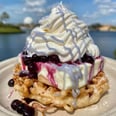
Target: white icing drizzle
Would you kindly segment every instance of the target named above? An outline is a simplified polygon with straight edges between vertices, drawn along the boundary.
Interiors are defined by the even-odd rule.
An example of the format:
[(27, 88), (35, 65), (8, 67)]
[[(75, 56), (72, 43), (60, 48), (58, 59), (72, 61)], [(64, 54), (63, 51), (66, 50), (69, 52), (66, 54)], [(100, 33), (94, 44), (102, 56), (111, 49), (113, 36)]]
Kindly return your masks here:
[[(69, 74), (70, 76), (70, 80), (71, 78), (72, 84), (74, 89), (78, 89), (78, 79), (82, 77), (82, 74), (80, 69), (78, 65), (73, 65), (69, 64), (71, 65), (67, 64), (63, 64), (63, 65), (59, 67), (60, 66), (57, 66), (57, 70), (59, 70)], [(64, 76), (65, 76), (65, 75), (64, 74)]]
[(94, 64), (92, 64), (90, 70), (88, 82), (89, 80), (90, 82), (93, 76), (94, 70)]
[(74, 99), (72, 103), (73, 107), (76, 108), (77, 104), (77, 96), (78, 96), (80, 92), (79, 89), (74, 90), (76, 89), (72, 89), (72, 94)]
[(85, 63), (83, 64), (85, 68), (84, 69), (84, 80), (85, 78), (87, 83), (89, 77), (87, 72), (88, 70), (87, 64)]
[(93, 41), (88, 32), (88, 30), (87, 26), (83, 22), (79, 20), (75, 14), (67, 9), (61, 4), (60, 3), (57, 7), (53, 8), (50, 15), (40, 20), (41, 26), (34, 29), (29, 37), (28, 37), (26, 46), (30, 54), (34, 54), (35, 53), (39, 55), (44, 55), (57, 54), (60, 60), (60, 61), (65, 62), (70, 61), (74, 61), (81, 58), (86, 52), (94, 57), (100, 56), (99, 55), (99, 50), (97, 46), (93, 43)]
[[(65, 82), (66, 84), (65, 78), (66, 78), (65, 74), (69, 74), (70, 79), (72, 83), (72, 94), (74, 98), (73, 102), (72, 103), (73, 106), (76, 107), (76, 103), (78, 94), (79, 94), (78, 83), (79, 79), (82, 78), (82, 73), (80, 67), (76, 64), (69, 64), (71, 65), (67, 64), (62, 64), (62, 66), (58, 66), (54, 64), (53, 63), (54, 68), (55, 66), (57, 70), (62, 71), (64, 72), (63, 83), (63, 88), (65, 88)], [(84, 73), (86, 77), (84, 78), (87, 78), (87, 67), (85, 67)]]

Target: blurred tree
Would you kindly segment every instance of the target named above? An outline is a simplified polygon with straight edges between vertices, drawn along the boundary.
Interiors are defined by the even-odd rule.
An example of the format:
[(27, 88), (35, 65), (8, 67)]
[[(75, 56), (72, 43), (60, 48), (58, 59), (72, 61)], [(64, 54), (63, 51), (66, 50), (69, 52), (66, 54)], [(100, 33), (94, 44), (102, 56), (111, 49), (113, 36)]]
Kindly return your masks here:
[(103, 26), (99, 23), (95, 23), (97, 24), (93, 24), (89, 25), (89, 29), (92, 30), (98, 30), (99, 28), (99, 27)]
[(114, 57), (116, 60), (116, 50), (114, 50)]
[(0, 16), (0, 22), (4, 23), (6, 20), (10, 18), (9, 14), (7, 12), (3, 12)]

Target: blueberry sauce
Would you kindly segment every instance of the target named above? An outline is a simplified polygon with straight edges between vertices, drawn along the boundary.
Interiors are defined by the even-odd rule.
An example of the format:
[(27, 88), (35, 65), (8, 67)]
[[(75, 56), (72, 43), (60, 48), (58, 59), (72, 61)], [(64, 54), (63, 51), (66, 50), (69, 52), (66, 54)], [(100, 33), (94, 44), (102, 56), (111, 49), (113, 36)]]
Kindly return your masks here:
[(57, 83), (56, 85), (54, 78), (54, 74), (56, 71), (56, 69), (50, 65), (48, 64), (45, 65), (48, 72), (47, 78), (48, 77), (52, 85), (55, 85), (53, 86), (57, 87)]
[[(54, 85), (56, 87), (57, 87), (57, 83), (56, 85), (54, 78), (54, 74), (56, 71), (55, 67), (50, 64), (52, 63), (44, 63), (44, 67), (45, 67), (48, 73), (48, 75), (47, 76), (53, 86)], [(37, 62), (36, 64), (38, 72), (42, 70), (41, 69), (43, 65), (43, 63), (41, 62)]]
[[(45, 64), (52, 63), (53, 63), (59, 66), (62, 66), (63, 63), (62, 63), (57, 55), (53, 54), (54, 55), (44, 56), (38, 56), (37, 54), (33, 54), (32, 57), (28, 56), (28, 55), (27, 51), (23, 51), (21, 57), (23, 64), (22, 64), (23, 66), (21, 67), (27, 67), (28, 71), (27, 72), (26, 68), (22, 68), (22, 70), (19, 74), (20, 77), (23, 77), (28, 76), (28, 78), (32, 78), (37, 79), (37, 74), (41, 69), (41, 63), (47, 63)], [(94, 64), (94, 58), (92, 56), (85, 54), (84, 55), (81, 59), (81, 60), (78, 59), (74, 62), (71, 61), (65, 62), (70, 65), (75, 64), (77, 64), (86, 63), (84, 62)], [(48, 72), (48, 77), (51, 82), (54, 86), (56, 86), (53, 76), (53, 75), (55, 71), (52, 67), (51, 69), (50, 66), (46, 65), (46, 68)]]
[[(23, 51), (22, 54), (22, 58), (25, 65), (29, 65), (29, 67), (31, 63), (32, 64), (35, 62), (43, 62), (43, 63), (47, 62), (51, 62), (56, 64), (60, 64), (64, 62), (61, 62), (58, 56), (54, 54), (53, 55), (45, 56), (38, 56), (37, 54), (33, 54), (32, 57), (29, 57), (27, 52), (25, 51)], [(78, 58), (75, 62), (70, 61), (66, 62), (66, 63), (70, 64), (83, 62), (82, 63), (84, 62), (85, 64), (85, 62), (93, 64), (94, 62), (94, 58), (91, 56), (85, 53), (81, 59), (81, 62)]]

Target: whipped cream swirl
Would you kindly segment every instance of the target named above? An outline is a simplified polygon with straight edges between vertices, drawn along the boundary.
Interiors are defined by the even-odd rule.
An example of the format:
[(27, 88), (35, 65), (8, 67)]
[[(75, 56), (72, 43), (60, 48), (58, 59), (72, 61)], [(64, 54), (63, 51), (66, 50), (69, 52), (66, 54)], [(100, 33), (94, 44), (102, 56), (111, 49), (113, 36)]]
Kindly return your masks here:
[(52, 54), (56, 54), (59, 58), (61, 62), (74, 61), (75, 61), (78, 59), (79, 59), (86, 53), (94, 57), (100, 56), (99, 49), (94, 43), (90, 35), (86, 24), (80, 20), (78, 18), (74, 13), (70, 11), (61, 4), (59, 4), (59, 5), (51, 10), (51, 14), (50, 15), (45, 17), (40, 20), (40, 27), (36, 27), (36, 28), (32, 30), (31, 35), (27, 38), (27, 42), (26, 47), (28, 51), (31, 55), (34, 54), (36, 54), (40, 56), (45, 55), (47, 56)]

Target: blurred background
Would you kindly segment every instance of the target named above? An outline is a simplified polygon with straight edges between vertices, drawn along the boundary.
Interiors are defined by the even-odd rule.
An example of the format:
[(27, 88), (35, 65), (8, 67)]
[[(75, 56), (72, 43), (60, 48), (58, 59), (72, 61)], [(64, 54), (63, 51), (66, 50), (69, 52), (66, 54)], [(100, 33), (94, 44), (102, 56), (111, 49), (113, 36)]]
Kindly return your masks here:
[[(39, 26), (39, 19), (46, 15), (50, 14), (50, 9), (57, 5), (61, 0), (0, 0), (0, 61), (13, 57), (17, 56), (23, 49), (24, 48), (26, 39), (30, 32), (35, 26)], [(88, 25), (90, 32), (90, 34), (95, 42), (99, 47), (102, 55), (109, 57), (113, 59), (116, 59), (116, 0), (62, 0), (63, 4), (68, 8), (74, 12), (76, 13), (76, 15)]]

